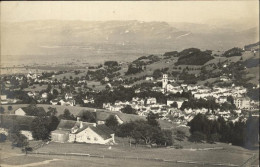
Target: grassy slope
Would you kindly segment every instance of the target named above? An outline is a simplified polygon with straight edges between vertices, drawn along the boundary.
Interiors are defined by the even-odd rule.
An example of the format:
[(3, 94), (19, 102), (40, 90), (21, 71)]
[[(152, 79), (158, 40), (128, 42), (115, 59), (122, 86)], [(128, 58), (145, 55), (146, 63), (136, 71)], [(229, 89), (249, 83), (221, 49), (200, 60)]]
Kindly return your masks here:
[[(38, 150), (40, 152), (46, 152), (69, 153), (85, 153), (95, 155), (100, 155), (116, 157), (128, 157), (151, 158), (156, 158), (170, 160), (198, 161), (199, 162), (224, 163), (241, 164), (245, 161), (250, 157), (252, 152), (249, 154), (244, 152), (248, 152), (248, 150), (238, 148), (234, 146), (228, 146), (225, 144), (217, 144), (206, 146), (211, 148), (214, 147), (224, 147), (224, 149), (220, 150), (197, 151), (188, 149), (161, 148), (149, 148), (137, 146), (138, 147), (129, 147), (129, 145), (124, 145), (120, 144), (112, 146), (111, 150), (108, 149), (108, 146), (101, 145), (85, 144), (79, 144), (67, 143), (63, 144), (57, 143), (51, 143), (48, 145), (43, 147)], [(196, 146), (193, 146), (190, 148), (196, 148)], [(202, 146), (197, 146), (198, 148)]]

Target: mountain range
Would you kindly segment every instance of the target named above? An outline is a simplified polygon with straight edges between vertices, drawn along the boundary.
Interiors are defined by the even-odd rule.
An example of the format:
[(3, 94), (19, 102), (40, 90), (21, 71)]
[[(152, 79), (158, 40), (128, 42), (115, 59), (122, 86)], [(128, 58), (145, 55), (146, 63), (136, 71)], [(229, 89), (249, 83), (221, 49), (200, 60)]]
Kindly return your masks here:
[(125, 55), (131, 59), (147, 54), (158, 54), (173, 50), (179, 51), (190, 47), (194, 47), (202, 49), (219, 50), (226, 50), (235, 46), (242, 47), (246, 44), (259, 41), (258, 34), (258, 27), (247, 28), (239, 27), (216, 27), (204, 24), (184, 23), (150, 22), (136, 21), (137, 20), (127, 21), (67, 21), (45, 20), (43, 21), (35, 21), (4, 23), (1, 26), (1, 43), (2, 47), (1, 52), (2, 58), (5, 55), (22, 55), (26, 58), (29, 54), (40, 58), (41, 55), (64, 56), (72, 56), (84, 57), (100, 55), (112, 56), (114, 58)]

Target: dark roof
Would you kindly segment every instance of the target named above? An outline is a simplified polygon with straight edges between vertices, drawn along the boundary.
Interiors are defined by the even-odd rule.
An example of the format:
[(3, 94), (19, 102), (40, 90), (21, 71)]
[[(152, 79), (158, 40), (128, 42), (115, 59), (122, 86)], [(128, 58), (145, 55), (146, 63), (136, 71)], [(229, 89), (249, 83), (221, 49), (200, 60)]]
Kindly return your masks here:
[(59, 130), (69, 130), (75, 126), (76, 121), (70, 120), (60, 120), (60, 122), (57, 128)]
[(104, 139), (108, 139), (111, 138), (111, 134), (115, 133), (105, 125), (97, 125), (96, 127), (92, 126), (90, 126), (90, 130), (91, 129)]
[(50, 133), (54, 134), (52, 133), (61, 134), (68, 134), (70, 132), (66, 130), (55, 130)]

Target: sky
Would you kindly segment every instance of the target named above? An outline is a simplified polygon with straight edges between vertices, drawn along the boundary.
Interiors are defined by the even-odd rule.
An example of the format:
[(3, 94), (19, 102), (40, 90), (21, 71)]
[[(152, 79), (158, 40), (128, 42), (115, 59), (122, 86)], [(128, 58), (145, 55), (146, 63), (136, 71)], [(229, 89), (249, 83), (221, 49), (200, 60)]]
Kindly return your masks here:
[(91, 20), (95, 21), (116, 20), (129, 20), (152, 21), (182, 22), (205, 23), (219, 21), (228, 22), (232, 20), (240, 21), (244, 21), (249, 24), (253, 22), (259, 21), (259, 1), (255, 0), (247, 1), (148, 1), (98, 1), (79, 1), (75, 2), (71, 1), (53, 1), (55, 2), (47, 1), (11, 1), (13, 2), (7, 1), (1, 2), (1, 22), (11, 21), (12, 22), (17, 22), (33, 20), (48, 20), (52, 19), (57, 20)]

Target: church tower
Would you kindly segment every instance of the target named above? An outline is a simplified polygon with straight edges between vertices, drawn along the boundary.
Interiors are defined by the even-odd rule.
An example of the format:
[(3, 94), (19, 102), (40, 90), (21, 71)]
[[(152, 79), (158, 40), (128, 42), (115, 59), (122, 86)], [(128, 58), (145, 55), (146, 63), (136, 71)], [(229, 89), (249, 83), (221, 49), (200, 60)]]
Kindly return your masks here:
[(165, 89), (166, 89), (168, 82), (168, 75), (167, 74), (163, 74), (162, 83), (162, 88)]

